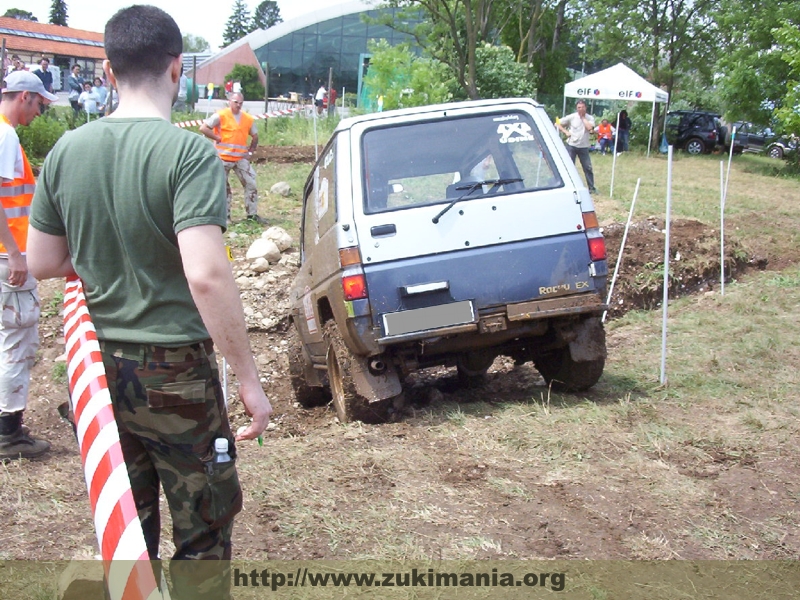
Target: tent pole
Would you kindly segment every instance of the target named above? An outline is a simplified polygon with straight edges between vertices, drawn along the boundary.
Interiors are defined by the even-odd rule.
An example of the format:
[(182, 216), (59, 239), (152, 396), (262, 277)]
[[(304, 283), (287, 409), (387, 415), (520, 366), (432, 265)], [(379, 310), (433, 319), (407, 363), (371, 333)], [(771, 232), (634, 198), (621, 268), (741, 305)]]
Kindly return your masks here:
[(618, 146), (619, 136), (620, 110), (617, 113), (616, 127), (615, 134), (613, 138), (612, 165), (610, 192), (609, 197), (613, 197), (614, 179), (615, 173), (615, 169), (617, 157), (617, 150)]
[(653, 102), (653, 107), (651, 115), (651, 119), (649, 132), (647, 152), (648, 159), (650, 155), (650, 151), (652, 143), (652, 135), (654, 123), (654, 119), (656, 107), (656, 101)]

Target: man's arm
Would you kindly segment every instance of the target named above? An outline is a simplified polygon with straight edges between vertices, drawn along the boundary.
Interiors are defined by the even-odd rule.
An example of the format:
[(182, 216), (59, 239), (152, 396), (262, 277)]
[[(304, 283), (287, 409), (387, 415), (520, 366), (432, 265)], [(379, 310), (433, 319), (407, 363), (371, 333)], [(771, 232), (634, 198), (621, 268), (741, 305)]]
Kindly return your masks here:
[(42, 232), (29, 225), (28, 234), (27, 264), (31, 274), (38, 279), (43, 279), (74, 276), (75, 272), (65, 236), (56, 236)]
[(256, 149), (258, 145), (258, 141), (259, 137), (257, 132), (255, 133), (251, 133), (251, 142), (249, 148), (249, 152), (251, 153), (255, 152)]
[(220, 227), (215, 225), (205, 225), (187, 228), (178, 233), (178, 241), (185, 273), (193, 299), (212, 338), (231, 366), (238, 379), (240, 386), (239, 392), (247, 413), (253, 420), (245, 431), (236, 437), (237, 440), (254, 439), (263, 432), (269, 422), (272, 408), (261, 386), (247, 335), (240, 295), (228, 260)]
[(13, 286), (18, 286), (22, 284), (27, 280), (28, 268), (25, 256), (21, 254), (18, 246), (8, 225), (6, 214), (4, 209), (0, 206), (0, 242), (5, 247), (8, 258), (9, 274), (8, 279), (8, 283)]
[(217, 143), (221, 142), (221, 137), (215, 133), (213, 129), (204, 122), (200, 125), (199, 130), (201, 134)]

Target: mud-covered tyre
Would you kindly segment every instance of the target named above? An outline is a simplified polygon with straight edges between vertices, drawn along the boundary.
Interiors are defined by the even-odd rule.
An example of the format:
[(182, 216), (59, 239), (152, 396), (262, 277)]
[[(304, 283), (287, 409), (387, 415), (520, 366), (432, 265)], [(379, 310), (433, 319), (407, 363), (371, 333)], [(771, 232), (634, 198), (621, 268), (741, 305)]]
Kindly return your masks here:
[(475, 351), (462, 354), (457, 358), (456, 364), (459, 382), (462, 386), (469, 387), (475, 387), (483, 384), (485, 380), (485, 375), (497, 356), (493, 353), (482, 351)]
[(534, 359), (534, 364), (536, 368), (548, 384), (556, 391), (577, 392), (587, 390), (597, 383), (603, 373), (605, 358), (588, 361), (577, 362), (572, 359), (568, 346), (539, 356)]
[(325, 405), (330, 401), (330, 395), (325, 388), (317, 386), (311, 386), (306, 382), (305, 371), (306, 361), (301, 348), (300, 342), (295, 334), (290, 336), (289, 343), (288, 358), (289, 362), (288, 366), (290, 383), (298, 403), (303, 407), (308, 408)]
[(324, 336), (327, 342), (327, 360), (328, 376), (333, 404), (340, 422), (345, 423), (357, 420), (367, 423), (382, 423), (388, 421), (396, 405), (401, 401), (402, 393), (400, 397), (371, 402), (358, 392), (351, 373), (351, 367), (356, 359), (346, 345), (334, 321), (329, 321), (324, 328)]

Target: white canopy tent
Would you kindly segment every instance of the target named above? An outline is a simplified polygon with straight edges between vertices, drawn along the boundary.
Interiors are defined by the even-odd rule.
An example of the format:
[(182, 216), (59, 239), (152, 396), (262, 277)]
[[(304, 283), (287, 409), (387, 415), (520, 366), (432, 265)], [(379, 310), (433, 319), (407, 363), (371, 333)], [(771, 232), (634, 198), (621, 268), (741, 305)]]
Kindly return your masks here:
[[(648, 140), (652, 140), (652, 133), (656, 106), (658, 102), (668, 103), (669, 95), (659, 88), (651, 84), (623, 63), (614, 66), (566, 84), (564, 88), (564, 106), (561, 114), (566, 114), (566, 97), (582, 98), (586, 100), (603, 100), (653, 102), (653, 109), (651, 114), (650, 133)], [(650, 149), (650, 143), (648, 143), (648, 157)]]

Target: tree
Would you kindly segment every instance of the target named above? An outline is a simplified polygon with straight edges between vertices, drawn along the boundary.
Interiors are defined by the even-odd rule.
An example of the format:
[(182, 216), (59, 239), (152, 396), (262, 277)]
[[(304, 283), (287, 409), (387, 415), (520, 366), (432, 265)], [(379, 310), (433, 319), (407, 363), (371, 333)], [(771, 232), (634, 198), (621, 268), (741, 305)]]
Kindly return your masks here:
[(267, 29), (283, 21), (280, 12), (280, 8), (275, 0), (263, 0), (256, 8), (253, 15), (251, 26), (251, 31), (258, 29)]
[(35, 22), (38, 22), (38, 20), (31, 12), (20, 9), (15, 8), (11, 8), (6, 11), (3, 16), (6, 17)]
[(584, 34), (589, 54), (610, 64), (623, 61), (636, 71), (644, 72), (655, 86), (664, 86), (670, 97), (682, 73), (694, 71), (703, 76), (708, 86), (713, 82), (714, 66), (721, 36), (716, 19), (719, 0), (592, 0), (582, 8), (586, 13)]
[(67, 19), (68, 21), (67, 6), (65, 0), (53, 0), (50, 11), (49, 19), (51, 24), (64, 26), (68, 26)]
[(428, 59), (415, 56), (406, 43), (392, 47), (386, 40), (370, 41), (368, 48), (371, 55), (368, 72), (364, 80), (364, 88), (368, 103), (373, 103), (379, 95), (383, 97), (383, 109), (388, 110), (403, 107), (411, 107), (444, 102), (450, 99), (450, 88), (448, 78), (448, 67), (435, 59)]
[(223, 37), (223, 41), (226, 46), (244, 37), (251, 31), (250, 26), (250, 15), (247, 6), (243, 0), (235, 0), (233, 7), (233, 11), (227, 22)]
[(188, 33), (183, 35), (183, 52), (188, 53), (195, 53), (204, 52), (210, 50), (210, 45), (208, 41), (202, 37)]
[(265, 86), (263, 85), (259, 76), (260, 71), (257, 67), (249, 65), (244, 65), (237, 63), (229, 74), (225, 76), (225, 81), (237, 81), (241, 84), (243, 96), (245, 100), (260, 100), (264, 99), (265, 93)]
[(394, 19), (390, 16), (378, 17), (379, 22), (412, 36), (418, 45), (431, 56), (448, 66), (456, 80), (470, 99), (480, 98), (476, 80), (477, 69), (476, 48), (486, 42), (493, 43), (511, 15), (511, 9), (507, 0), (388, 0), (387, 6), (404, 9), (406, 15), (422, 12), (421, 22), (417, 19), (404, 21), (402, 12), (400, 19)]
[(726, 0), (719, 16), (720, 28), (725, 37), (722, 41), (724, 49), (715, 70), (718, 75), (718, 88), (725, 114), (732, 120), (746, 120), (768, 126), (773, 117), (773, 111), (781, 108), (786, 100), (787, 84), (792, 78), (791, 63), (784, 58), (784, 52), (792, 47), (788, 37), (780, 33), (784, 23), (793, 23), (796, 30), (800, 25), (800, 5), (794, 0), (765, 0), (757, 5), (741, 0)]
[[(781, 56), (790, 69), (789, 77), (786, 86), (786, 91), (780, 107), (776, 108), (775, 115), (784, 132), (796, 134), (800, 133), (800, 29), (797, 24), (785, 20), (780, 27), (773, 30), (776, 39), (782, 48)], [(800, 164), (800, 156), (796, 154), (794, 160)]]
[(527, 97), (534, 97), (537, 92), (532, 78), (526, 65), (516, 62), (514, 53), (510, 47), (485, 44), (476, 49), (477, 68), (476, 79), (478, 90), (482, 98)]

